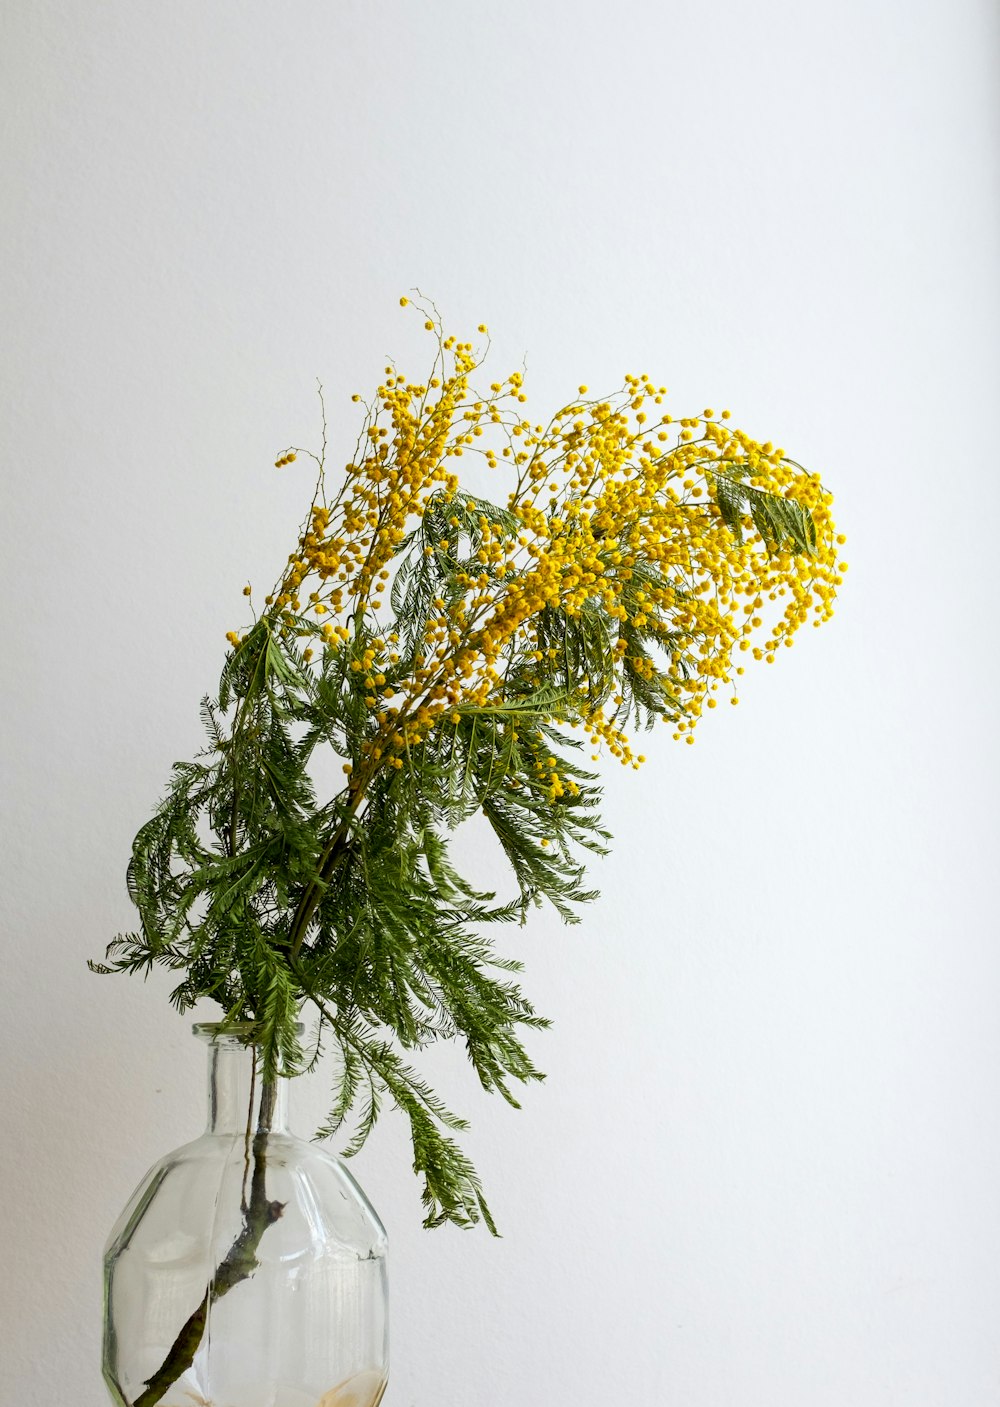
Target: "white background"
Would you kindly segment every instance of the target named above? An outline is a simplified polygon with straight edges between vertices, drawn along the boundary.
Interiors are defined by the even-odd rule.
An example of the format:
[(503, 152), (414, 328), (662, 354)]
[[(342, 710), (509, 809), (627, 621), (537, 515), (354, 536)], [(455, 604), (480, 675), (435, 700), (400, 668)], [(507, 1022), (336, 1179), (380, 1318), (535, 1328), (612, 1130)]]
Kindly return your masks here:
[[(83, 964), (133, 918), (122, 880), (132, 834), (157, 802), (170, 764), (199, 746), (198, 697), (214, 684), (246, 579), (267, 586), (296, 532), (308, 476), (270, 468), (279, 449), (319, 440), (315, 378), (326, 384), (338, 457), (352, 444), (351, 391), (373, 388), (390, 353), (420, 375), (424, 340), (396, 300), (414, 284), (433, 295), (456, 332), (489, 322), (499, 372), (528, 361), (530, 405), (551, 410), (581, 381), (610, 390), (627, 370), (667, 381), (675, 414), (728, 404), (736, 422), (822, 472), (834, 492), (851, 565), (835, 621), (743, 680), (741, 708), (716, 710), (691, 749), (655, 736), (641, 775), (608, 769), (607, 814), (617, 845), (593, 873), (604, 894), (574, 929), (543, 913), (504, 940), (527, 961), (526, 988), (555, 1026), (531, 1045), (548, 1078), (518, 1115), (484, 1097), (456, 1051), (426, 1065), (475, 1126), (469, 1140), (505, 1236), (424, 1230), (401, 1119), (391, 1115), (355, 1166), (392, 1236), (394, 1374), (385, 1407), (588, 1407), (628, 1401), (686, 1407), (987, 1407), (1000, 1402), (1000, 1038), (995, 888), (996, 389), (1000, 382), (998, 10), (984, 0), (545, 2), (9, 0), (0, 10), (4, 161), (1, 251), (3, 649), (0, 1402), (5, 1407), (99, 1407), (100, 1252), (105, 1233), (146, 1164), (199, 1127), (203, 1053), (167, 1002), (168, 980), (97, 979)], [(304, 1132), (322, 1111), (323, 1082), (293, 1092)]]

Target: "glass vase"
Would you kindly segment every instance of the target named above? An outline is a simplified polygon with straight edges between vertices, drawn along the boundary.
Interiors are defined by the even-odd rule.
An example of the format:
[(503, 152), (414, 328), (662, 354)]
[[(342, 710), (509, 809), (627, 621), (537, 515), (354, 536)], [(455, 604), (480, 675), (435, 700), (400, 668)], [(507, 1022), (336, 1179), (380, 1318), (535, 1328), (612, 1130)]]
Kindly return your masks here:
[(286, 1123), (287, 1079), (264, 1085), (251, 1028), (201, 1024), (194, 1031), (208, 1046), (208, 1125), (204, 1135), (162, 1158), (145, 1176), (112, 1230), (105, 1252), (104, 1377), (117, 1407), (378, 1407), (388, 1378), (386, 1236), (377, 1216), (353, 1177), (333, 1154), (290, 1133)]

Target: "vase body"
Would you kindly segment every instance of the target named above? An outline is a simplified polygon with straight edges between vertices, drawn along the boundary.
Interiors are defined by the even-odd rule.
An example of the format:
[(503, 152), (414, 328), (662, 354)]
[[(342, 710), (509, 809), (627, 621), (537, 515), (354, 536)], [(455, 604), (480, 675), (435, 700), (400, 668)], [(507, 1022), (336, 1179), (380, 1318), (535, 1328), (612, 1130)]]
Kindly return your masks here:
[(209, 1123), (203, 1136), (165, 1156), (146, 1174), (112, 1231), (105, 1253), (104, 1376), (116, 1407), (378, 1407), (388, 1378), (386, 1239), (381, 1223), (355, 1181), (336, 1157), (289, 1132), (285, 1115), (287, 1080), (264, 1086), (246, 1029), (199, 1026), (194, 1029), (209, 1045)]

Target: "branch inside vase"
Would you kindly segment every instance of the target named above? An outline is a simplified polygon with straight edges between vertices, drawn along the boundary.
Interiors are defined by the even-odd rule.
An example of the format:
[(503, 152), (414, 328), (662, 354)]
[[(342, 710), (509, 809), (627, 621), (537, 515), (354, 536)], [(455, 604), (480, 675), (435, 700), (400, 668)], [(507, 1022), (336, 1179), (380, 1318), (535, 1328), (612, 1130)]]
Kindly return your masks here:
[(219, 1264), (199, 1304), (182, 1327), (160, 1366), (145, 1382), (144, 1390), (134, 1402), (132, 1407), (154, 1407), (177, 1380), (193, 1363), (207, 1326), (211, 1305), (252, 1274), (258, 1265), (256, 1252), (265, 1230), (280, 1218), (284, 1209), (284, 1203), (267, 1199), (266, 1190), (267, 1143), (273, 1119), (277, 1089), (276, 1081), (262, 1084), (259, 1115), (253, 1142), (253, 1168), (249, 1200), (240, 1232)]

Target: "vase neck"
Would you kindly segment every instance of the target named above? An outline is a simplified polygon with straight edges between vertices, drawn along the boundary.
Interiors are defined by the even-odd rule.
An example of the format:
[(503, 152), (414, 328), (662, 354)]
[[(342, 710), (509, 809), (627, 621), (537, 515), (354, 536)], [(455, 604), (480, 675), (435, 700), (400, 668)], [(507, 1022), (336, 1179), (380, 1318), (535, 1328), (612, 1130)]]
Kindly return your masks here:
[(258, 1132), (276, 1133), (287, 1132), (287, 1080), (279, 1077), (272, 1085), (265, 1084), (262, 1075), (258, 1049), (235, 1037), (217, 1032), (209, 1034), (204, 1026), (196, 1032), (208, 1041), (208, 1111), (207, 1132), (214, 1134), (254, 1134)]

